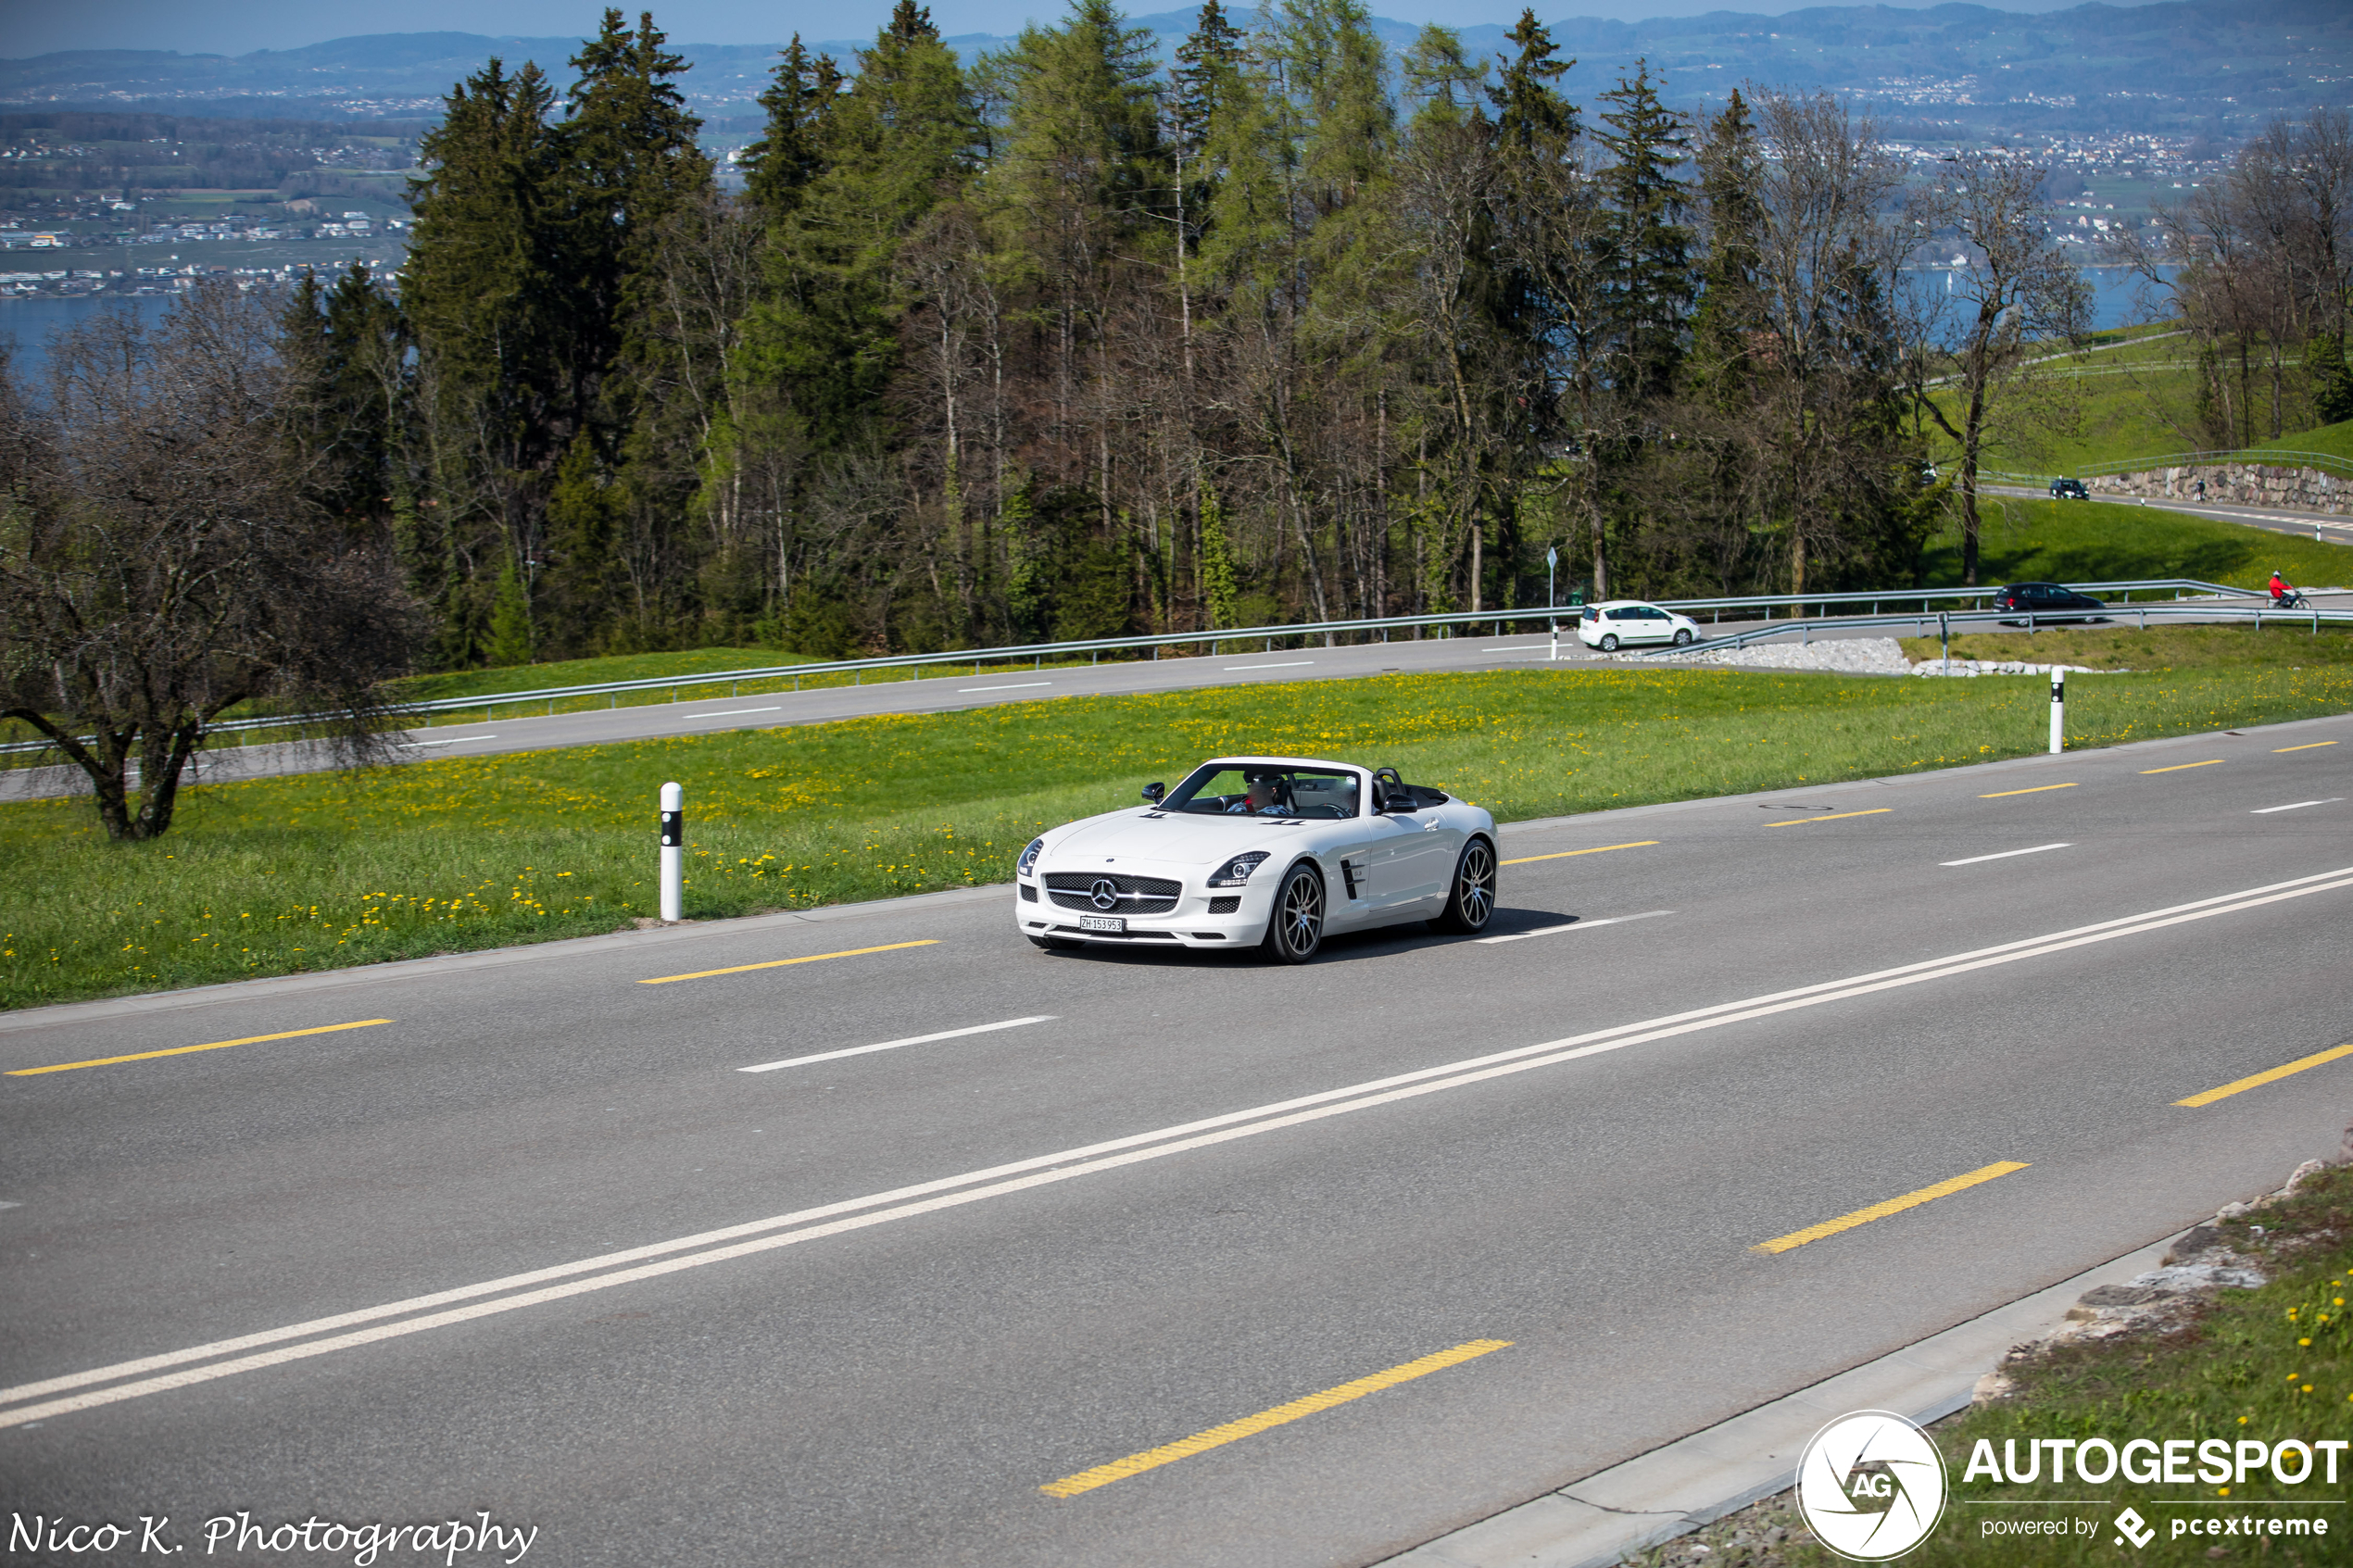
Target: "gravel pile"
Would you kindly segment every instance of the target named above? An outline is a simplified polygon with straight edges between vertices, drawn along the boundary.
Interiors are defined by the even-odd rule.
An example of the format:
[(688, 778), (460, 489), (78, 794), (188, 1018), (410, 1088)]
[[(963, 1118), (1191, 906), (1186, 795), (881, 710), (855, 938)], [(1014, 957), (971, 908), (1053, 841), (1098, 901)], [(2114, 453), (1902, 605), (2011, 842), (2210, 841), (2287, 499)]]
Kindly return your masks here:
[(2081, 667), (2015, 661), (1953, 660), (1948, 671), (1939, 659), (1912, 664), (1894, 638), (1837, 638), (1802, 644), (1793, 641), (1756, 644), (1749, 646), (1677, 654), (1622, 653), (1596, 657), (1639, 662), (1826, 671), (1852, 674), (1944, 676), (1956, 677), (2005, 674), (2048, 674), (2056, 668), (2073, 673), (2108, 673)]
[(1950, 676), (1954, 677), (2008, 674), (2049, 674), (2055, 670), (2062, 670), (2070, 673), (2121, 673), (2129, 671), (2097, 670), (2085, 667), (2043, 664), (2017, 661), (1988, 661), (1955, 659), (1947, 671), (1941, 660), (1930, 659), (1914, 666), (1910, 673), (1921, 676)]
[(1640, 662), (1832, 671), (1845, 673), (1900, 675), (1911, 673), (1911, 667), (1894, 638), (1839, 638), (1802, 645), (1794, 641), (1759, 644), (1745, 647), (1657, 655), (1624, 653), (1610, 657)]

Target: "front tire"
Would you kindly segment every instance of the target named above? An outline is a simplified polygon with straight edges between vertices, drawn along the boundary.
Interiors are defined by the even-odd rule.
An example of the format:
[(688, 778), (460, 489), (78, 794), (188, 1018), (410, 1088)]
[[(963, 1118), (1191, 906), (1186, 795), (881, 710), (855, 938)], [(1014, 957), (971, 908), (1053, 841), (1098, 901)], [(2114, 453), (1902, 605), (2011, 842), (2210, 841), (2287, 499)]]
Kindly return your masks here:
[(1615, 633), (1605, 633), (1599, 639), (1598, 646), (1601, 651), (1615, 652), (1619, 646), (1619, 640)]
[(1302, 863), (1292, 868), (1279, 888), (1262, 948), (1271, 960), (1291, 964), (1304, 963), (1314, 957), (1319, 947), (1325, 920), (1325, 891), (1323, 882), (1311, 866)]
[(1491, 922), (1495, 906), (1497, 862), (1492, 847), (1482, 837), (1472, 837), (1461, 853), (1443, 912), (1429, 922), (1433, 930), (1458, 935), (1478, 935)]
[(1673, 638), (1674, 646), (1681, 647), (1689, 646), (1693, 639), (1692, 632), (1688, 629), (1677, 629)]

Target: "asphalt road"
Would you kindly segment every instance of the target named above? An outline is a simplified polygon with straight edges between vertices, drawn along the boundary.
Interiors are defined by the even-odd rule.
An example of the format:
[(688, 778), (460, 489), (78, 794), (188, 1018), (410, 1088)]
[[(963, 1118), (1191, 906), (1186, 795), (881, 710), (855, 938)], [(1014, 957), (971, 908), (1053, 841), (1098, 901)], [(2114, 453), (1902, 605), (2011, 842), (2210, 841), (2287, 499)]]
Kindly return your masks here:
[[(170, 1515), (158, 1538), (202, 1555), (206, 1520), (535, 1525), (529, 1562), (1172, 1565), (1367, 1563), (2146, 1244), (2332, 1150), (2353, 1105), (2353, 1057), (2190, 1109), (2173, 1103), (2347, 1041), (2353, 873), (2353, 718), (1912, 777), (1508, 827), (1498, 941), (1399, 933), (1337, 942), (1305, 969), (1161, 952), (1043, 954), (1015, 936), (1004, 890), (611, 937), (8, 1017), (1, 1030), (0, 1511), (93, 1525)], [(1066, 1498), (1041, 1486), (1482, 1340), (1504, 1347)], [(2002, 1161), (2025, 1167), (1775, 1255), (1756, 1245)], [(350, 1562), (329, 1554), (236, 1552), (231, 1537), (207, 1561)], [(25, 1075), (22, 1071), (159, 1050), (181, 1053)]]

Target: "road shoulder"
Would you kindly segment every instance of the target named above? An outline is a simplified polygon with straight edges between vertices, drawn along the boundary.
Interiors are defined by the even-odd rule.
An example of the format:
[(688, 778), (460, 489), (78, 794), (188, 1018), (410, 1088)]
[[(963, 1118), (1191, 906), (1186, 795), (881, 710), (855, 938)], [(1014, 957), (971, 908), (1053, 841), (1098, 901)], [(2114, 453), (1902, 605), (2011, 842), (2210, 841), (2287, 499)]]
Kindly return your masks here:
[(1922, 1340), (1388, 1559), (1382, 1568), (1602, 1568), (1793, 1486), (1797, 1461), (1813, 1434), (1840, 1415), (1864, 1410), (1893, 1411), (1924, 1425), (1967, 1407), (1979, 1377), (1996, 1369), (2008, 1348), (2055, 1332), (2086, 1290), (2123, 1283), (2159, 1265), (2171, 1243), (2170, 1236)]

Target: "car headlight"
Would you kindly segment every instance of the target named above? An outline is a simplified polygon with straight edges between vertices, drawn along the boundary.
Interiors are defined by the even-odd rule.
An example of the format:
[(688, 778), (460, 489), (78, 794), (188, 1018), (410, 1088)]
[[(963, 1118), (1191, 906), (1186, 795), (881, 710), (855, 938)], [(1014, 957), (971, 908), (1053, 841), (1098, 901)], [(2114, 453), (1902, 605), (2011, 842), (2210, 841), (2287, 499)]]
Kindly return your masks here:
[(1260, 851), (1238, 855), (1213, 872), (1207, 884), (1212, 887), (1237, 887), (1244, 885), (1256, 868), (1270, 857), (1268, 852)]
[(1044, 839), (1040, 836), (1033, 840), (1020, 855), (1017, 864), (1017, 873), (1026, 876), (1032, 873), (1044, 847)]

